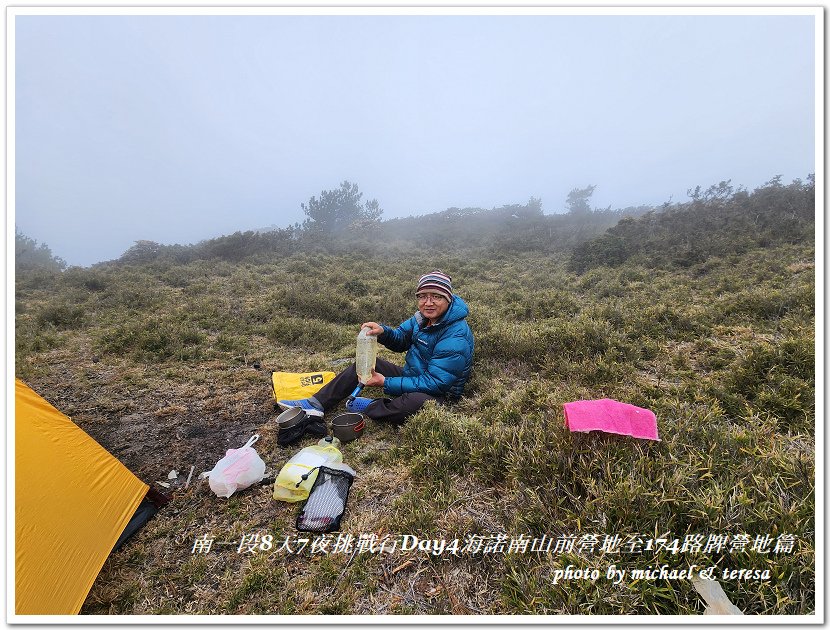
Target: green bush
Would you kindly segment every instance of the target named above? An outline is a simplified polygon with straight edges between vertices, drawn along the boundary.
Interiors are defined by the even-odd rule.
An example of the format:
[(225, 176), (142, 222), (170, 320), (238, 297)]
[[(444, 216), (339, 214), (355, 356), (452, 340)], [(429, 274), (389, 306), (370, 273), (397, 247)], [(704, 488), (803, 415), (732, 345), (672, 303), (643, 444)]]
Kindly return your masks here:
[(47, 304), (42, 307), (38, 312), (36, 316), (37, 323), (41, 326), (53, 326), (59, 329), (66, 329), (77, 328), (83, 325), (85, 312), (83, 308), (77, 305), (62, 301)]
[(815, 406), (815, 361), (813, 340), (806, 336), (788, 338), (775, 345), (764, 343), (754, 343), (732, 363), (724, 380), (723, 387), (718, 393), (727, 410), (736, 415), (744, 414), (747, 404), (757, 412), (768, 414), (779, 419), (785, 427), (797, 432), (812, 432), (812, 422)]
[(138, 359), (151, 362), (162, 362), (171, 358), (182, 360), (194, 360), (203, 356), (203, 349), (201, 345), (205, 339), (205, 335), (193, 327), (175, 320), (158, 317), (140, 321), (132, 321), (119, 325), (103, 333), (98, 340), (98, 345), (103, 352), (113, 354), (131, 354)]
[(298, 353), (302, 353), (305, 349), (327, 351), (335, 351), (353, 343), (353, 335), (342, 328), (331, 323), (314, 319), (304, 319), (300, 317), (286, 317), (277, 318), (267, 326), (266, 335), (271, 340), (293, 349)]
[(722, 256), (729, 253), (742, 254), (752, 249), (810, 240), (814, 231), (815, 183), (812, 175), (806, 183), (798, 180), (784, 187), (777, 178), (748, 194), (742, 191), (735, 192), (728, 182), (722, 182), (701, 194), (698, 188), (691, 203), (667, 205), (659, 212), (648, 212), (636, 218), (625, 217), (599, 237), (577, 244), (568, 262), (568, 269), (579, 274), (600, 266), (615, 267), (635, 258), (647, 266), (658, 268), (688, 268), (704, 263), (710, 256)]

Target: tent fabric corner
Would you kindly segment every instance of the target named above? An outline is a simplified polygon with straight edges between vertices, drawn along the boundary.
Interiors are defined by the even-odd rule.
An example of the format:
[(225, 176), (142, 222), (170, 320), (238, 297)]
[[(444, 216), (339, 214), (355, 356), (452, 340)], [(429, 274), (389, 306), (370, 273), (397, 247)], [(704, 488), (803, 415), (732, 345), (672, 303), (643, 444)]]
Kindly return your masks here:
[(16, 379), (15, 408), (15, 614), (66, 615), (78, 613), (104, 563), (147, 492), (149, 487), (73, 422), (21, 381)]

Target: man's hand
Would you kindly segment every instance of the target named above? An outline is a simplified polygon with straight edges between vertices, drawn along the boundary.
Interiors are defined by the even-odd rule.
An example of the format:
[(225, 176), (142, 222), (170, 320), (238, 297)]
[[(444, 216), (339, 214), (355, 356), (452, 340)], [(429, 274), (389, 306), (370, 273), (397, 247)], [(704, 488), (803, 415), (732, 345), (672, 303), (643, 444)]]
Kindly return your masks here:
[(361, 325), (361, 329), (365, 327), (369, 327), (371, 329), (366, 333), (373, 336), (378, 336), (384, 332), (383, 327), (379, 324), (375, 322), (366, 322)]
[(374, 369), (371, 372), (371, 377), (363, 384), (368, 387), (369, 386), (383, 387), (385, 382), (385, 375), (377, 373)]

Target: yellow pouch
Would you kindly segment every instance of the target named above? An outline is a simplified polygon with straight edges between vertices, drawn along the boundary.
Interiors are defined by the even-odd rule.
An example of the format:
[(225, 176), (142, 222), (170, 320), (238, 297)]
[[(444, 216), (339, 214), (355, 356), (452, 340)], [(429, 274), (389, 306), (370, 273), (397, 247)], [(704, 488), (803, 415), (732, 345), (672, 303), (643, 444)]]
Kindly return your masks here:
[(335, 372), (326, 371), (322, 372), (299, 373), (279, 372), (272, 372), (272, 386), (275, 400), (296, 400), (310, 397), (335, 377)]

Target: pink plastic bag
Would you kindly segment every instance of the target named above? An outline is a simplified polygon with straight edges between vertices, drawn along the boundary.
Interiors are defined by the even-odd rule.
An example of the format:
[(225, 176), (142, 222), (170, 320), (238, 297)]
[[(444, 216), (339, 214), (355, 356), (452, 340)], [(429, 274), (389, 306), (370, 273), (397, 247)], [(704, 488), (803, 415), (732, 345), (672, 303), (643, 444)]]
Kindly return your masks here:
[(209, 475), (209, 484), (212, 491), (219, 497), (229, 497), (238, 490), (242, 490), (264, 479), (265, 463), (251, 446), (259, 439), (260, 435), (256, 434), (240, 449), (229, 449), (224, 457), (214, 466)]

